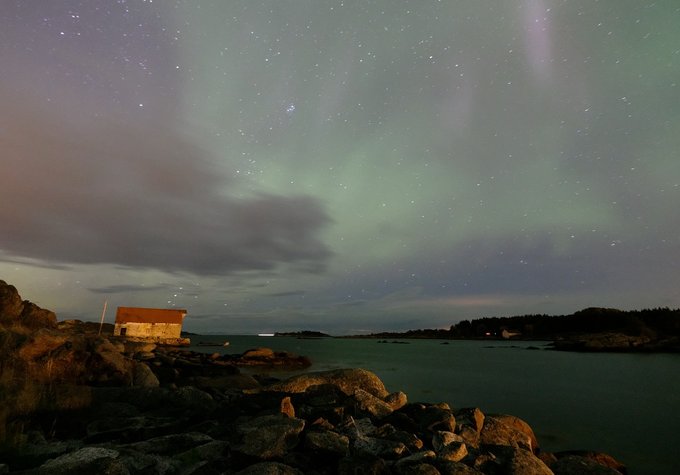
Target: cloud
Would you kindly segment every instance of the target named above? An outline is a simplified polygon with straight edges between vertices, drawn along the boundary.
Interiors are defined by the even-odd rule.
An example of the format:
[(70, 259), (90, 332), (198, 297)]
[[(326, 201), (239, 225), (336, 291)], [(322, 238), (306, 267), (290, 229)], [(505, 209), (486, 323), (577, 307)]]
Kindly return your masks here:
[(103, 287), (99, 287), (89, 288), (88, 290), (95, 293), (106, 294), (126, 293), (135, 292), (147, 292), (151, 291), (164, 290), (169, 288), (169, 285), (156, 285), (152, 286), (138, 285), (130, 285), (122, 284), (120, 285), (112, 285)]
[(273, 269), (282, 264), (318, 271), (331, 253), (317, 235), (330, 220), (320, 203), (311, 197), (300, 195), (287, 196), (247, 191), (213, 166), (204, 152), (161, 117), (127, 117), (111, 114), (103, 118), (92, 113), (93, 105), (71, 107), (75, 118), (63, 116), (49, 108), (0, 88), (4, 112), (0, 122), (0, 135), (3, 145), (3, 171), (0, 175), (0, 220), (3, 230), (0, 240), (0, 249), (8, 255), (36, 259), (52, 263), (87, 264), (109, 263), (127, 267), (217, 275), (246, 270)]
[(283, 297), (298, 296), (302, 296), (306, 294), (307, 292), (303, 290), (294, 290), (290, 291), (285, 291), (272, 293), (268, 294), (268, 296), (273, 297)]

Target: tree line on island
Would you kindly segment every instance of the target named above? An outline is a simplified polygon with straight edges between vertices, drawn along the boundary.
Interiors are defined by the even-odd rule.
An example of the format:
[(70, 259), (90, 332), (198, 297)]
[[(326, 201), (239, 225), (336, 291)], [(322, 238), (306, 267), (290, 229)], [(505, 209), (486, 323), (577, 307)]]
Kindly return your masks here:
[(534, 314), (506, 317), (486, 317), (470, 320), (463, 320), (447, 329), (416, 329), (398, 333), (379, 333), (372, 335), (378, 337), (439, 338), (443, 339), (490, 338), (502, 338), (504, 334), (513, 337), (532, 340), (550, 340), (575, 334), (615, 332), (633, 336), (664, 337), (680, 336), (680, 309), (660, 308), (626, 311), (609, 308), (590, 307), (567, 315), (552, 316), (545, 314)]
[[(611, 308), (590, 307), (571, 314), (552, 316), (545, 314), (533, 314), (505, 317), (486, 317), (458, 322), (447, 329), (413, 329), (401, 332), (381, 332), (364, 335), (353, 335), (349, 338), (453, 339), (512, 339), (553, 341), (555, 348), (565, 350), (590, 351), (680, 351), (680, 309), (671, 309), (667, 307), (625, 311)], [(298, 332), (277, 333), (276, 336), (288, 336), (302, 338), (319, 338), (331, 336), (321, 332), (305, 330)]]

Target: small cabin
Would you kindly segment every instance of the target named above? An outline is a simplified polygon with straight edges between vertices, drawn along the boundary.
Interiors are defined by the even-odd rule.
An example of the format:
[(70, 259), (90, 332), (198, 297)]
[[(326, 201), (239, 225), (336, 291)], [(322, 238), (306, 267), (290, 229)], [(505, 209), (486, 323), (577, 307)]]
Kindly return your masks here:
[(150, 341), (166, 344), (186, 344), (181, 337), (182, 323), (188, 311), (181, 309), (165, 309), (130, 307), (118, 307), (115, 321), (114, 336)]

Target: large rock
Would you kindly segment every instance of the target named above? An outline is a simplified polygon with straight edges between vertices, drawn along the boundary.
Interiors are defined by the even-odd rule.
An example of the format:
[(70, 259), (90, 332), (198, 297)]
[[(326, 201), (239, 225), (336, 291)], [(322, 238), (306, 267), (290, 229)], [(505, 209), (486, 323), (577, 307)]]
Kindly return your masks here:
[(346, 436), (333, 431), (314, 431), (306, 434), (304, 445), (307, 449), (315, 453), (330, 455), (341, 456), (347, 455), (349, 448), (349, 438)]
[(259, 462), (261, 463), (254, 464), (238, 472), (237, 475), (301, 475), (304, 473), (283, 463), (275, 462)]
[(516, 448), (511, 451), (509, 458), (507, 456), (506, 467), (507, 473), (510, 475), (553, 475), (553, 473), (549, 467), (541, 460), (530, 451), (520, 448)]
[(22, 313), (24, 304), (16, 288), (12, 285), (8, 284), (4, 281), (0, 279), (0, 323), (7, 324), (15, 323), (18, 320)]
[(289, 417), (282, 414), (257, 417), (239, 426), (238, 430), (243, 436), (242, 444), (235, 449), (242, 454), (264, 460), (268, 460), (282, 457), (299, 442), (299, 436), (305, 425), (304, 420)]
[(126, 467), (117, 460), (119, 452), (115, 450), (99, 447), (85, 447), (74, 452), (68, 453), (48, 461), (41, 465), (38, 469), (38, 474), (61, 475), (70, 475), (76, 473), (100, 473), (110, 475), (127, 475), (129, 472)]
[(626, 467), (621, 463), (608, 454), (588, 451), (570, 451), (556, 453), (557, 461), (550, 464), (550, 468), (558, 475), (592, 474), (593, 475), (616, 475), (628, 473)]
[(52, 312), (44, 309), (26, 300), (22, 300), (16, 288), (0, 279), (0, 324), (9, 325), (18, 325), (23, 326), (29, 329), (48, 328), (57, 328), (57, 323), (56, 315)]
[(135, 363), (133, 373), (133, 380), (132, 382), (133, 386), (150, 387), (157, 387), (161, 385), (158, 378), (149, 367), (149, 366), (143, 363)]
[(319, 372), (312, 372), (292, 377), (284, 381), (267, 386), (264, 390), (292, 393), (301, 393), (306, 391), (308, 387), (325, 384), (331, 384), (337, 386), (347, 395), (354, 395), (357, 389), (361, 389), (379, 398), (384, 399), (389, 394), (381, 380), (372, 372), (362, 369), (339, 369)]
[(505, 416), (487, 416), (485, 418), (483, 427), (480, 436), (480, 443), (487, 445), (514, 446), (520, 447), (532, 451), (534, 450), (535, 436), (533, 436), (533, 431), (529, 433), (523, 425), (517, 422), (522, 420), (516, 418), (510, 419)]
[(368, 412), (372, 416), (376, 418), (381, 419), (389, 415), (393, 412), (392, 407), (381, 399), (360, 388), (357, 388), (354, 393), (353, 397), (359, 404), (360, 409)]

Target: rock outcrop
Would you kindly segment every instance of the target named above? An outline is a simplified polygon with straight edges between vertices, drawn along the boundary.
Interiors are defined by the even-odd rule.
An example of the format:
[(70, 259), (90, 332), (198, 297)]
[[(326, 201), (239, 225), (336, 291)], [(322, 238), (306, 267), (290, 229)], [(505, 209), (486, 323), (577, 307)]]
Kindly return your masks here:
[(212, 473), (239, 474), (475, 474), (510, 475), (625, 474), (625, 467), (608, 455), (589, 452), (542, 453), (534, 432), (526, 422), (514, 416), (486, 414), (479, 408), (451, 408), (448, 404), (410, 403), (403, 392), (389, 392), (375, 373), (362, 369), (344, 369), (306, 373), (281, 381), (241, 373), (238, 366), (267, 367), (286, 365), (299, 369), (310, 364), (305, 357), (259, 348), (240, 355), (205, 354), (103, 337), (89, 329), (70, 332), (66, 328), (82, 330), (83, 326), (72, 322), (59, 329), (45, 311), (21, 300), (15, 288), (0, 283), (0, 363), (2, 370), (0, 398), (0, 473), (208, 474)]

